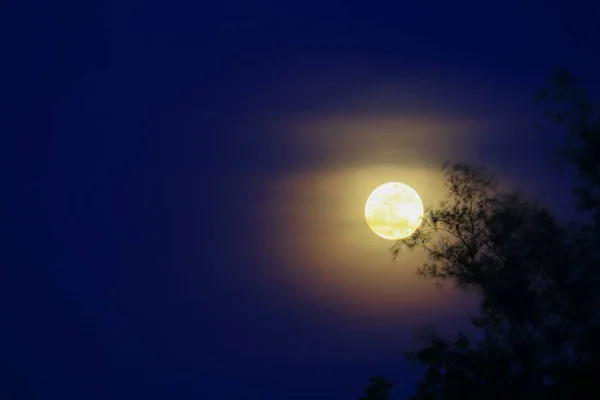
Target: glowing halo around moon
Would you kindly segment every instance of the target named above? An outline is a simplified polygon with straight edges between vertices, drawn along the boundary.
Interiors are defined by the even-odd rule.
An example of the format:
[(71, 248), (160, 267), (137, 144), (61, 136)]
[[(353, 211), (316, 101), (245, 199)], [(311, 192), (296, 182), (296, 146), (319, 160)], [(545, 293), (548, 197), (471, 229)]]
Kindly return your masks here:
[(424, 214), (424, 207), (421, 199), (417, 192), (411, 187), (405, 184), (398, 182), (389, 182), (375, 188), (368, 198), (365, 207), (365, 214), (366, 222), (374, 233), (383, 238), (389, 240), (398, 240), (408, 238), (418, 229), (422, 222)]

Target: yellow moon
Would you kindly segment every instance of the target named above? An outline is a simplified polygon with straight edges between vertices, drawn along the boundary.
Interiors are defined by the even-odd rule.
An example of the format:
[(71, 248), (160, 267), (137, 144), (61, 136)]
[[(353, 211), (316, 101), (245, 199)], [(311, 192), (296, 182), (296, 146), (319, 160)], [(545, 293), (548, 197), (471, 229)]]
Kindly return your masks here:
[(374, 189), (368, 198), (365, 207), (365, 215), (366, 221), (373, 232), (384, 239), (393, 240), (405, 239), (410, 236), (418, 229), (422, 222), (424, 214), (424, 209), (422, 201), (417, 192), (411, 187), (405, 184), (398, 182), (388, 182)]

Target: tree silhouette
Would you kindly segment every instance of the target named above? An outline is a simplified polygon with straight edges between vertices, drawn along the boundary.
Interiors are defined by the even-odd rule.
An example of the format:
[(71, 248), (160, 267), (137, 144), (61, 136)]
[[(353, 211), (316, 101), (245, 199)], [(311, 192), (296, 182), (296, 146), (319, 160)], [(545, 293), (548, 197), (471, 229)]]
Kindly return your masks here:
[(475, 290), (481, 294), (480, 316), (472, 317), (473, 324), (483, 330), (484, 340), (474, 343), (461, 333), (455, 341), (447, 342), (439, 338), (432, 338), (429, 346), (414, 355), (414, 359), (429, 366), (418, 398), (427, 399), (432, 398), (505, 398), (518, 392), (530, 395), (539, 392), (549, 377), (545, 357), (560, 357), (561, 348), (552, 341), (563, 332), (546, 335), (546, 331), (552, 330), (551, 316), (561, 311), (554, 301), (554, 288), (564, 284), (569, 278), (569, 267), (574, 259), (562, 248), (568, 236), (544, 208), (516, 193), (500, 191), (494, 179), (482, 171), (465, 165), (458, 164), (446, 167), (449, 198), (436, 209), (429, 210), (422, 227), (417, 234), (393, 247), (394, 257), (404, 248), (422, 247), (427, 253), (430, 261), (418, 270), (419, 275), (436, 279), (441, 284), (449, 280), (466, 290)]
[(475, 291), (481, 295), (479, 314), (471, 317), (472, 324), (482, 331), (482, 339), (474, 340), (459, 332), (453, 341), (434, 335), (425, 338), (427, 346), (408, 355), (410, 359), (425, 366), (426, 371), (412, 398), (416, 400), (523, 399), (600, 399), (600, 381), (594, 373), (600, 370), (600, 135), (599, 110), (577, 86), (575, 79), (559, 71), (551, 76), (550, 85), (539, 95), (546, 114), (567, 129), (566, 141), (558, 151), (562, 159), (576, 169), (580, 180), (574, 190), (580, 210), (590, 212), (593, 218), (587, 223), (562, 225), (541, 205), (516, 192), (501, 189), (496, 180), (482, 169), (463, 164), (452, 164), (444, 167), (449, 197), (439, 207), (428, 210), (421, 228), (411, 237), (398, 242), (391, 248), (394, 258), (404, 249), (422, 248), (430, 260), (416, 271), (420, 276), (435, 279), (440, 286), (450, 281), (463, 290)]
[(574, 166), (578, 173), (580, 181), (574, 192), (579, 202), (579, 209), (593, 211), (595, 225), (600, 225), (600, 120), (599, 116), (600, 108), (592, 103), (585, 91), (579, 87), (576, 78), (564, 71), (558, 71), (551, 75), (548, 86), (543, 89), (537, 97), (544, 107), (544, 114), (566, 129), (567, 133), (563, 145), (559, 150), (559, 154), (564, 161)]
[(381, 376), (375, 376), (370, 379), (370, 383), (365, 389), (365, 395), (360, 397), (359, 396), (359, 400), (392, 400), (390, 392), (393, 387), (392, 383), (387, 381)]

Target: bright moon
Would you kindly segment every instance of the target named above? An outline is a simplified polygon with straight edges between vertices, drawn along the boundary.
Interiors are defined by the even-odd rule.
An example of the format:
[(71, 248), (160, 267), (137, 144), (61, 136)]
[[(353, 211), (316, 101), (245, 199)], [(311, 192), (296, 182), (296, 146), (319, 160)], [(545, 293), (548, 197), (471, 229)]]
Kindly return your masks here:
[(411, 187), (405, 184), (398, 182), (388, 182), (374, 189), (368, 198), (365, 207), (365, 217), (368, 224), (372, 231), (379, 236), (385, 239), (394, 240), (404, 239), (410, 236), (418, 229), (422, 222), (424, 213), (424, 209), (422, 201), (417, 192)]

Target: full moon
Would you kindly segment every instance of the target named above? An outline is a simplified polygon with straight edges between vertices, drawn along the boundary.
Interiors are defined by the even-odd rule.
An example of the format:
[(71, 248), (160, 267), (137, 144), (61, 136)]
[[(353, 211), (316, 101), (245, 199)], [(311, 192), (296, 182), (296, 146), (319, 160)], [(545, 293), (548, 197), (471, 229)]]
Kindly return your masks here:
[(410, 236), (418, 229), (422, 222), (424, 214), (424, 209), (422, 201), (417, 192), (411, 187), (405, 184), (398, 182), (388, 182), (374, 189), (368, 198), (365, 207), (365, 214), (366, 222), (374, 233), (383, 238), (389, 240), (397, 240), (404, 239)]

